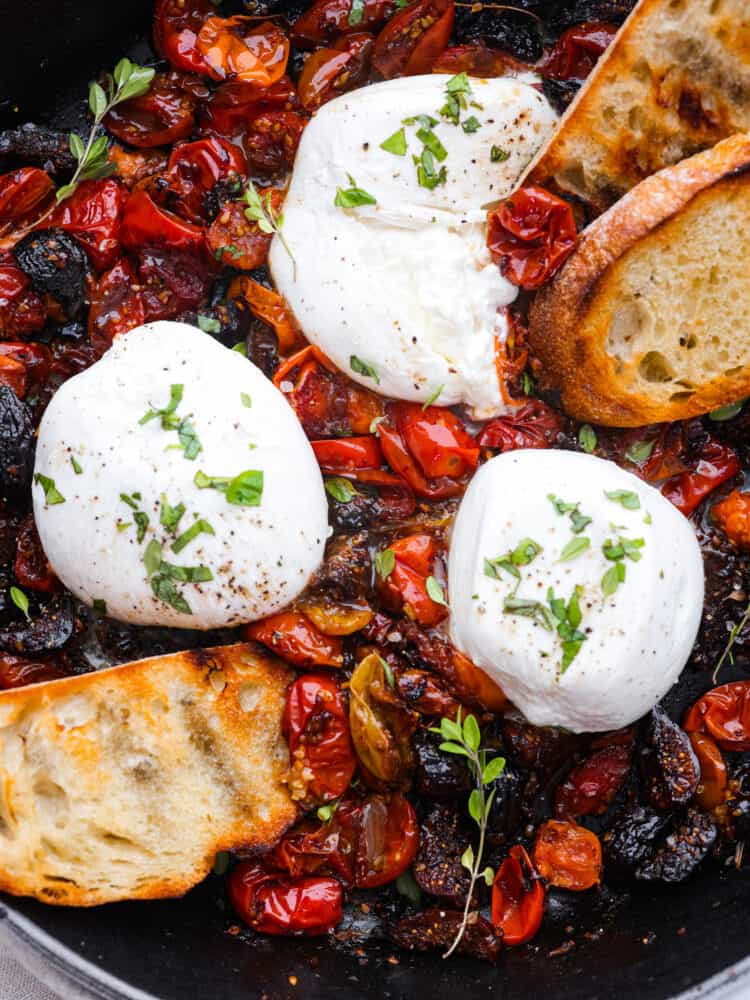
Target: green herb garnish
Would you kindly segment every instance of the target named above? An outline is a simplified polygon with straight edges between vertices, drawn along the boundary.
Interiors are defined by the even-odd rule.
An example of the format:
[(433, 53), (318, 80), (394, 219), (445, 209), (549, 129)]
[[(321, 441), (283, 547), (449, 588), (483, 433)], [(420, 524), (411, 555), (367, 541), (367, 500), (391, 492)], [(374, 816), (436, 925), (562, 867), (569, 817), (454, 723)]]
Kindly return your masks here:
[(387, 152), (397, 156), (404, 156), (407, 151), (407, 142), (404, 128), (402, 127), (390, 136), (380, 144), (380, 148)]
[(376, 200), (373, 196), (363, 189), (358, 187), (353, 177), (348, 173), (348, 179), (350, 183), (350, 187), (345, 189), (338, 186), (334, 200), (334, 206), (345, 209), (354, 208), (369, 205), (377, 204)]
[(351, 6), (347, 21), (350, 26), (355, 26), (361, 23), (363, 19), (365, 10), (365, 0), (351, 0)]
[(29, 600), (26, 594), (17, 586), (10, 586), (10, 596), (13, 603), (23, 614), (27, 620), (30, 620), (29, 609)]
[(380, 379), (374, 367), (370, 364), (362, 360), (353, 354), (350, 358), (350, 367), (352, 371), (365, 377), (372, 378), (378, 384), (380, 384)]
[(590, 548), (590, 539), (579, 535), (574, 537), (566, 544), (561, 553), (559, 560), (561, 562), (573, 560)]
[(296, 280), (296, 260), (284, 237), (283, 231), (284, 217), (283, 212), (275, 213), (272, 204), (270, 191), (266, 193), (265, 199), (262, 199), (252, 181), (248, 180), (243, 196), (246, 206), (244, 213), (248, 220), (257, 223), (259, 230), (267, 235), (275, 234), (279, 239), (285, 251), (291, 260), (293, 269), (293, 279)]
[(634, 464), (641, 465), (647, 461), (650, 457), (656, 442), (654, 440), (650, 441), (640, 441), (633, 444), (625, 453), (625, 458)]
[(199, 470), (194, 477), (194, 483), (199, 489), (212, 488), (224, 493), (228, 503), (241, 506), (259, 506), (262, 498), (264, 479), (263, 470), (246, 470), (233, 478), (227, 477), (211, 477)]
[(476, 132), (481, 128), (481, 122), (473, 115), (461, 122), (462, 129), (465, 133), (470, 134)]
[(218, 334), (221, 330), (221, 324), (218, 319), (201, 314), (198, 314), (197, 319), (198, 327), (204, 332), (210, 334)]
[(530, 564), (542, 551), (542, 547), (531, 538), (523, 538), (514, 549), (493, 559), (484, 558), (484, 575), (496, 579), (501, 579), (500, 571), (504, 571), (515, 578), (520, 580), (520, 574), (518, 567)]
[(215, 532), (211, 524), (203, 519), (197, 519), (188, 529), (178, 536), (171, 545), (172, 551), (178, 554), (193, 540), (201, 534), (204, 533), (214, 536)]
[(168, 502), (166, 494), (161, 494), (160, 524), (173, 534), (176, 530), (179, 522), (185, 512), (186, 508), (184, 504), (180, 502), (175, 506), (171, 506)]
[(70, 459), (71, 465), (76, 475), (80, 475), (83, 473), (83, 469), (75, 457), (76, 456), (71, 455)]
[(249, 394), (245, 392), (241, 392), (240, 397), (242, 405), (248, 408), (252, 408), (252, 399)]
[(45, 497), (45, 502), (50, 506), (60, 504), (65, 502), (65, 498), (59, 491), (56, 486), (54, 479), (50, 478), (39, 473), (34, 473), (34, 483), (42, 487)]
[(640, 500), (636, 492), (621, 489), (610, 491), (605, 491), (606, 497), (612, 501), (621, 504), (625, 509), (632, 510), (636, 510), (640, 508)]
[(491, 145), (490, 156), (491, 162), (497, 163), (498, 162), (506, 162), (510, 157), (510, 152), (496, 145)]
[(444, 588), (440, 582), (433, 576), (428, 576), (426, 580), (426, 591), (431, 600), (446, 607), (448, 606), (445, 596)]
[(578, 437), (578, 442), (582, 449), (587, 453), (593, 453), (597, 445), (597, 436), (590, 424), (583, 424), (579, 430)]
[(375, 554), (374, 563), (377, 574), (384, 580), (390, 575), (395, 567), (395, 555), (391, 548), (387, 548)]
[(325, 480), (325, 488), (327, 493), (339, 503), (349, 503), (357, 495), (357, 491), (348, 480), (342, 477), (332, 477)]
[(439, 397), (444, 389), (446, 385), (442, 384), (432, 392), (426, 401), (422, 404), (422, 410), (425, 411), (436, 402)]

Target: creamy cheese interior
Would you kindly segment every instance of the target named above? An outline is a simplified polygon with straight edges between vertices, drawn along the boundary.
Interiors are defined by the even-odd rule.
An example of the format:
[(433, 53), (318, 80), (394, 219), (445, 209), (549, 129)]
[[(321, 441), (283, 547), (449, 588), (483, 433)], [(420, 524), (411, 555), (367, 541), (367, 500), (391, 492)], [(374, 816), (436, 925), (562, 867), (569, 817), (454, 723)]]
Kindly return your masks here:
[[(508, 330), (500, 309), (515, 299), (517, 289), (502, 277), (485, 247), (485, 205), (510, 193), (527, 163), (553, 128), (557, 118), (544, 96), (526, 81), (517, 79), (471, 79), (461, 124), (453, 124), (438, 113), (446, 101), (447, 76), (433, 75), (391, 80), (352, 92), (325, 105), (304, 130), (284, 208), (283, 233), (297, 266), (275, 236), (270, 252), (271, 273), (306, 335), (352, 378), (385, 395), (422, 402), (432, 398), (441, 405), (468, 404), (477, 417), (489, 417), (503, 410), (494, 361), (496, 333), (503, 340)], [(431, 129), (447, 155), (434, 166), (446, 168), (446, 182), (431, 189), (420, 185), (413, 156), (421, 156), (424, 144), (417, 134), (424, 122), (403, 123), (422, 114), (437, 120)], [(351, 179), (377, 203), (342, 209), (334, 204), (338, 188), (350, 189)], [(403, 156), (386, 151), (380, 145), (401, 131), (407, 147)]]
[[(33, 492), (34, 513), (45, 552), (56, 574), (71, 591), (88, 604), (103, 601), (109, 616), (133, 623), (206, 629), (252, 621), (279, 610), (301, 593), (322, 559), (327, 530), (327, 504), (318, 464), (293, 410), (256, 366), (191, 325), (158, 321), (120, 336), (100, 361), (62, 385), (50, 403), (40, 426)], [(168, 412), (174, 393), (181, 398)]]
[[(677, 679), (690, 654), (702, 615), (704, 582), (701, 553), (691, 524), (657, 490), (607, 461), (589, 455), (551, 450), (520, 450), (497, 456), (477, 471), (461, 503), (452, 536), (449, 561), (450, 623), (453, 643), (498, 682), (532, 724), (561, 726), (577, 732), (610, 730), (632, 723), (653, 707)], [(574, 653), (576, 641), (579, 647), (566, 667), (564, 655)]]

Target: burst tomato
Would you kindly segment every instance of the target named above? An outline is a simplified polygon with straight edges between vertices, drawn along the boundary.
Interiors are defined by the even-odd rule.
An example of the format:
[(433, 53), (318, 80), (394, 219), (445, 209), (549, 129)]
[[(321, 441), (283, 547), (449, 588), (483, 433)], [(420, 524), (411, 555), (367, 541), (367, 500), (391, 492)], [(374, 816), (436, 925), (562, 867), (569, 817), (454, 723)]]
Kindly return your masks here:
[(703, 810), (711, 810), (723, 804), (725, 800), (725, 792), (728, 782), (727, 767), (720, 750), (714, 739), (704, 733), (694, 731), (689, 733), (690, 742), (699, 762), (700, 768), (700, 780), (695, 795), (696, 801)]
[(14, 230), (22, 228), (30, 223), (51, 204), (54, 191), (54, 184), (46, 172), (36, 167), (23, 167), (0, 176), (0, 238)]
[(480, 45), (462, 45), (449, 48), (440, 54), (432, 67), (432, 72), (454, 75), (465, 72), (470, 76), (482, 78), (491, 78), (507, 76), (515, 76), (529, 71), (529, 65), (520, 62), (505, 52)]
[(14, 568), (14, 574), (20, 586), (33, 590), (47, 593), (56, 591), (60, 586), (44, 553), (34, 520), (33, 514), (27, 514), (23, 521), (18, 534)]
[(323, 673), (308, 673), (299, 677), (290, 685), (282, 721), (283, 736), (288, 740), (291, 761), (290, 790), (293, 798), (308, 805), (330, 801), (341, 796), (349, 786), (356, 764), (350, 733), (348, 712), (345, 699), (334, 676)]
[(389, 787), (404, 786), (409, 780), (413, 764), (412, 736), (417, 724), (417, 719), (391, 687), (386, 675), (384, 661), (377, 653), (370, 653), (358, 664), (349, 681), (350, 709), (349, 715), (352, 741), (363, 778), (368, 783), (380, 788), (384, 785)]
[(594, 67), (600, 56), (610, 44), (618, 30), (616, 25), (599, 22), (583, 22), (564, 31), (542, 61), (538, 71), (544, 78), (558, 80), (584, 80)]
[(529, 186), (519, 189), (488, 215), (487, 244), (503, 275), (514, 284), (528, 290), (536, 289), (550, 279), (559, 269), (573, 250), (577, 239), (575, 223), (570, 205), (542, 188)]
[(245, 134), (245, 150), (250, 170), (264, 176), (272, 176), (291, 169), (306, 121), (302, 116), (294, 112), (278, 111), (269, 111), (261, 114), (252, 121)]
[(317, 440), (310, 442), (322, 471), (329, 474), (340, 474), (359, 470), (378, 469), (383, 461), (382, 453), (377, 438), (373, 435), (368, 436), (334, 439)]
[(388, 547), (393, 556), (393, 568), (386, 578), (379, 578), (379, 591), (385, 606), (394, 611), (402, 610), (407, 617), (425, 626), (435, 626), (447, 616), (447, 607), (431, 598), (427, 589), (427, 578), (436, 579), (436, 574), (444, 575), (438, 560), (438, 547), (432, 535), (419, 534), (396, 540)]
[[(48, 348), (42, 344), (14, 342), (0, 342), (0, 378), (12, 387), (21, 398), (27, 393), (38, 396), (45, 386), (50, 369), (52, 357)], [(20, 379), (22, 384), (17, 388), (13, 383), (14, 376)]]
[(209, 74), (209, 68), (203, 55), (197, 50), (196, 43), (198, 34), (205, 20), (216, 11), (210, 0), (157, 0), (154, 23), (154, 49), (177, 69), (190, 73)]
[(373, 69), (384, 79), (429, 73), (437, 59), (446, 47), (453, 28), (455, 13), (454, 0), (416, 0), (393, 16), (377, 37), (372, 58)]
[(166, 175), (167, 188), (163, 193), (173, 211), (199, 225), (205, 220), (205, 196), (219, 181), (236, 179), (238, 183), (246, 176), (247, 166), (244, 155), (238, 147), (223, 138), (211, 137), (201, 140), (180, 144), (173, 149), (169, 159)]
[(244, 134), (256, 118), (268, 112), (285, 112), (298, 111), (301, 107), (293, 84), (288, 76), (284, 76), (270, 87), (263, 87), (256, 83), (247, 83), (232, 81), (221, 84), (210, 96), (207, 100), (201, 103), (200, 120), (202, 130), (219, 134), (228, 138), (233, 138)]
[(722, 500), (714, 504), (711, 510), (711, 518), (721, 529), (735, 546), (744, 549), (750, 548), (750, 493), (735, 489)]
[(358, 33), (338, 40), (333, 48), (319, 49), (307, 58), (298, 82), (300, 100), (305, 110), (312, 113), (325, 103), (345, 92), (362, 85), (365, 81), (374, 43), (374, 37), (366, 33)]
[(243, 275), (238, 277), (231, 282), (227, 291), (227, 299), (243, 298), (253, 315), (272, 327), (278, 339), (279, 348), (282, 352), (290, 350), (298, 344), (300, 337), (298, 327), (292, 313), (281, 295), (248, 277)]
[(512, 946), (522, 944), (532, 939), (540, 927), (544, 911), (545, 891), (544, 886), (535, 870), (525, 849), (518, 844), (510, 848), (509, 856), (503, 861), (498, 869), (493, 883), (491, 911), (493, 925), (496, 931), (502, 931), (504, 944)]
[(534, 863), (538, 872), (548, 883), (557, 887), (577, 891), (583, 891), (597, 884), (600, 879), (602, 864), (601, 844), (597, 836), (587, 829), (572, 822), (548, 820), (538, 830), (533, 850)]
[(417, 496), (433, 499), (459, 495), (465, 490), (465, 483), (446, 476), (430, 479), (425, 475), (407, 447), (400, 430), (380, 422), (377, 426), (377, 432), (384, 456), (393, 471), (404, 480)]
[(426, 409), (420, 404), (403, 402), (395, 404), (394, 411), (397, 426), (408, 449), (416, 460), (425, 476), (432, 478), (446, 477), (457, 478), (467, 475), (476, 468), (479, 456), (479, 448), (462, 423), (450, 410), (432, 406)]
[(0, 354), (0, 384), (9, 387), (21, 399), (25, 398), (27, 386), (26, 375), (26, 370), (23, 364), (12, 357)]
[(683, 727), (688, 732), (707, 732), (723, 750), (740, 751), (750, 750), (750, 681), (736, 681), (719, 686), (709, 691), (696, 702), (686, 716)]
[(343, 649), (340, 638), (323, 635), (301, 612), (286, 611), (261, 620), (245, 627), (246, 638), (262, 643), (288, 662), (303, 668), (326, 666), (340, 668), (343, 664)]
[(122, 141), (139, 148), (147, 148), (171, 144), (188, 136), (194, 128), (195, 96), (180, 85), (179, 75), (174, 73), (158, 73), (155, 77), (148, 91), (141, 96), (132, 98), (117, 105), (105, 116), (103, 124), (108, 131)]
[(277, 935), (295, 935), (312, 936), (326, 933), (338, 924), (342, 917), (342, 886), (336, 879), (323, 876), (295, 878), (278, 873), (268, 872), (259, 862), (247, 861), (239, 864), (232, 872), (228, 881), (229, 898), (237, 914), (252, 928), (262, 933)]
[(115, 337), (145, 323), (145, 310), (142, 293), (132, 266), (127, 259), (121, 258), (113, 267), (99, 278), (92, 292), (88, 321), (88, 333), (91, 343), (101, 352), (105, 351), (111, 344)]
[(30, 281), (27, 275), (13, 263), (6, 262), (0, 258), (0, 337), (11, 338), (28, 335), (42, 329), (47, 319), (47, 305), (30, 286)]
[(602, 747), (573, 768), (565, 781), (558, 787), (555, 797), (555, 815), (561, 818), (572, 818), (585, 815), (600, 815), (604, 813), (621, 786), (630, 768), (633, 746), (626, 744)]
[[(245, 202), (227, 201), (221, 207), (216, 217), (209, 228), (206, 236), (208, 247), (215, 258), (224, 264), (241, 270), (252, 270), (261, 266), (266, 262), (271, 242), (273, 238), (273, 232), (263, 232), (257, 221), (249, 220), (245, 213), (247, 206)], [(275, 217), (279, 214), (283, 200), (283, 193), (277, 189), (260, 189), (258, 193), (266, 209)]]
[(202, 24), (196, 38), (195, 47), (207, 66), (206, 72), (215, 80), (237, 80), (243, 82), (254, 82), (264, 87), (272, 85), (284, 75), (289, 54), (289, 39), (273, 22), (258, 23), (254, 18), (238, 15), (227, 18), (209, 16)]
[(314, 48), (347, 33), (366, 32), (379, 28), (393, 13), (397, 8), (396, 0), (365, 0), (354, 12), (352, 0), (317, 0), (294, 22), (291, 38), (295, 47), (303, 49)]
[(130, 194), (125, 204), (121, 232), (122, 243), (129, 250), (139, 250), (146, 246), (154, 246), (165, 245), (171, 249), (183, 250), (199, 253), (206, 247), (204, 233), (201, 228), (185, 221), (165, 209), (158, 207), (145, 189), (139, 189)]
[(113, 179), (82, 181), (72, 196), (60, 203), (44, 226), (63, 228), (84, 246), (97, 272), (112, 266), (120, 251), (119, 235), (125, 195), (120, 183)]
[(0, 689), (9, 689), (59, 679), (70, 672), (69, 666), (63, 654), (54, 654), (50, 656), (41, 655), (33, 658), (7, 653), (0, 653)]
[(208, 293), (211, 278), (206, 258), (191, 251), (158, 246), (143, 247), (138, 254), (138, 272), (146, 322), (173, 318), (185, 312), (197, 310)]
[(676, 475), (670, 478), (663, 484), (661, 492), (669, 500), (686, 516), (690, 515), (709, 494), (720, 485), (735, 476), (741, 469), (739, 458), (732, 448), (713, 439), (709, 438), (702, 448), (698, 459), (691, 470)]
[(478, 444), (484, 448), (497, 449), (502, 452), (526, 448), (548, 448), (554, 444), (563, 427), (563, 417), (556, 411), (540, 400), (533, 400), (504, 416), (496, 418), (485, 425), (477, 437)]
[(159, 149), (130, 151), (125, 149), (117, 143), (112, 143), (108, 151), (108, 160), (116, 166), (117, 180), (130, 189), (143, 180), (163, 172), (167, 165), (167, 154)]

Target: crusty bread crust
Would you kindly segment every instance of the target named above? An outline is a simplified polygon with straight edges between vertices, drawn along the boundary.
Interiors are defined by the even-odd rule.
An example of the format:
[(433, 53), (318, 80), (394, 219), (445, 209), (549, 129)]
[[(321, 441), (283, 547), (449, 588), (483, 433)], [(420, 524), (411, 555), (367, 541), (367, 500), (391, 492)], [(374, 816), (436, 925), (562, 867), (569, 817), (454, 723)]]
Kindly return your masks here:
[(524, 182), (541, 184), (572, 194), (587, 202), (596, 213), (603, 211), (642, 179), (737, 132), (750, 132), (750, 4), (741, 0), (640, 0), (564, 115), (562, 123), (528, 168)]
[(54, 904), (87, 906), (125, 899), (154, 899), (181, 895), (208, 875), (218, 850), (269, 847), (295, 819), (297, 811), (285, 787), (289, 760), (280, 728), (286, 688), (294, 674), (280, 661), (243, 644), (151, 658), (88, 674), (0, 693), (0, 890)]
[[(561, 390), (564, 409), (578, 420), (614, 426), (639, 426), (654, 422), (681, 420), (704, 413), (750, 394), (750, 330), (736, 331), (746, 344), (744, 365), (691, 386), (689, 391), (679, 392), (679, 386), (650, 385), (636, 379), (638, 364), (650, 347), (647, 342), (628, 366), (608, 350), (608, 341), (623, 277), (635, 261), (650, 253), (656, 260), (654, 266), (677, 268), (680, 248), (670, 224), (676, 226), (689, 209), (700, 212), (702, 205), (697, 199), (728, 197), (727, 186), (750, 183), (750, 135), (736, 135), (708, 150), (647, 178), (583, 231), (578, 247), (552, 282), (538, 293), (529, 312), (529, 339), (532, 352), (542, 363), (542, 383), (545, 388)], [(732, 254), (732, 233), (716, 252)], [(736, 293), (748, 297), (750, 283)], [(669, 316), (677, 330), (681, 316)]]

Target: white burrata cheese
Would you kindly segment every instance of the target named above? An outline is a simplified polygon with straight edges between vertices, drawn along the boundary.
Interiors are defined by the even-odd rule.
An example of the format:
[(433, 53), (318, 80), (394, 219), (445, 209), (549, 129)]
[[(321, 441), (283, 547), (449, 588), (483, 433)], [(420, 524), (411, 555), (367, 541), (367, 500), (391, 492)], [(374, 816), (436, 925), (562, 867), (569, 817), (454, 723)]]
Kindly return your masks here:
[[(605, 731), (628, 725), (650, 710), (676, 681), (691, 652), (702, 614), (704, 582), (701, 552), (691, 525), (658, 491), (611, 463), (593, 456), (554, 450), (520, 450), (497, 456), (478, 470), (461, 503), (452, 535), (449, 562), (450, 626), (453, 643), (500, 685), (511, 700), (533, 724), (561, 726), (576, 732)], [(564, 669), (565, 648), (550, 599), (564, 599), (563, 631), (578, 619), (568, 602), (577, 591), (580, 614), (578, 652)]]
[[(139, 624), (205, 629), (253, 621), (282, 609), (302, 591), (322, 560), (327, 530), (327, 507), (320, 470), (295, 414), (282, 395), (252, 363), (188, 324), (156, 321), (119, 337), (99, 362), (61, 386), (46, 409), (39, 431), (33, 492), (34, 514), (45, 553), (60, 580), (86, 604), (103, 601), (110, 617)], [(141, 421), (149, 411), (168, 409), (174, 386), (182, 386), (181, 397), (172, 412)]]
[[(283, 234), (294, 262), (277, 235), (271, 245), (270, 264), (276, 285), (290, 305), (307, 338), (322, 349), (340, 369), (364, 385), (391, 397), (423, 402), (434, 397), (439, 405), (467, 404), (480, 419), (504, 410), (494, 362), (496, 334), (503, 340), (508, 327), (501, 309), (513, 301), (518, 290), (500, 275), (485, 246), (486, 204), (509, 195), (523, 170), (556, 123), (556, 115), (542, 94), (524, 79), (473, 79), (462, 119), (475, 118), (480, 127), (468, 132), (438, 114), (446, 99), (446, 75), (430, 75), (391, 80), (354, 91), (323, 106), (307, 126), (301, 140), (284, 209)], [(420, 185), (413, 156), (421, 156), (420, 123), (403, 124), (404, 120), (420, 114), (439, 120), (432, 130), (445, 150), (446, 181), (432, 190)], [(351, 179), (377, 203), (344, 209), (334, 204), (338, 188), (349, 189)], [(405, 155), (395, 155), (380, 146), (401, 129), (408, 146)]]

